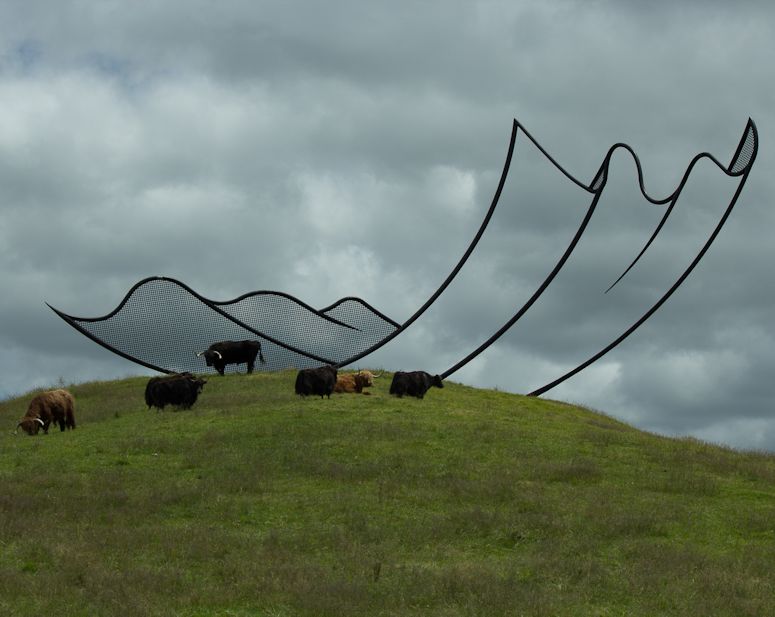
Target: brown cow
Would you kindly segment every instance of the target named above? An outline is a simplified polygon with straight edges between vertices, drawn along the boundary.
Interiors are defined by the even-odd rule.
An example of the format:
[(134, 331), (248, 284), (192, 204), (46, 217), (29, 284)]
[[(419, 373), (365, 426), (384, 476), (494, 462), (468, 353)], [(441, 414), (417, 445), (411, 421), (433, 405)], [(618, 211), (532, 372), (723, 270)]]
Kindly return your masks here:
[(67, 429), (75, 429), (74, 410), (74, 399), (68, 391), (63, 389), (57, 389), (39, 394), (32, 399), (25, 415), (17, 425), (17, 431), (20, 426), (28, 435), (36, 435), (41, 428), (46, 434), (51, 423), (58, 423), (61, 431)]
[(338, 376), (336, 383), (334, 387), (334, 392), (343, 393), (361, 393), (367, 395), (371, 392), (364, 392), (363, 388), (373, 386), (373, 379), (374, 375), (368, 371), (360, 371), (357, 373), (351, 373)]

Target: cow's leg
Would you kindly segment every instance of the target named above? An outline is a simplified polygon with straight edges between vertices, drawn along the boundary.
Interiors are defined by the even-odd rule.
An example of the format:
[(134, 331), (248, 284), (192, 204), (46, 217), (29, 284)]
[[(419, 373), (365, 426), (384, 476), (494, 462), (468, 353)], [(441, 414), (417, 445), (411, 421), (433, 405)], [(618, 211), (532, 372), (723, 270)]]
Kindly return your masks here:
[(245, 364), (247, 364), (247, 373), (250, 374), (253, 372), (254, 368), (255, 360), (251, 361), (249, 361)]

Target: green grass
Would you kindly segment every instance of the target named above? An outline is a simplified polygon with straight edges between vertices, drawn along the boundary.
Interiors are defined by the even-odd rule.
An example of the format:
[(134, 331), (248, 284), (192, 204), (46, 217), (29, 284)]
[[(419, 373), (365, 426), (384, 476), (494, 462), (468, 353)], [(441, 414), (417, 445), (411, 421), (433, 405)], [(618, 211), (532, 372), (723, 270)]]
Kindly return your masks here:
[(294, 372), (211, 376), (196, 405), (188, 411), (148, 411), (142, 401), (146, 378), (75, 385), (77, 430), (34, 437), (12, 433), (31, 396), (0, 403), (0, 533), (0, 615), (119, 616), (413, 616), (544, 615), (548, 616), (679, 615), (775, 616), (775, 456), (736, 451), (688, 439), (668, 439), (639, 431), (607, 416), (570, 405), (448, 383), (443, 390), (432, 389), (423, 401), (388, 396), (389, 375), (379, 378), (371, 396), (335, 395), (329, 400), (293, 396)]

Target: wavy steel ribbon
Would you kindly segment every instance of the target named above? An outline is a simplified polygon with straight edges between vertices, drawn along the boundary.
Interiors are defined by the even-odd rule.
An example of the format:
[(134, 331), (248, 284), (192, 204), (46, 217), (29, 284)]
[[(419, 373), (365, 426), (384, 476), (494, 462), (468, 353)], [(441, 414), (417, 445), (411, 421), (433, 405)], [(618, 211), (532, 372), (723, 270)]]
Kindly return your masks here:
[[(82, 318), (70, 316), (48, 304), (54, 312), (83, 334), (118, 355), (149, 368), (163, 372), (171, 371), (138, 358), (105, 342), (77, 323), (105, 321), (117, 314), (137, 289), (152, 281), (165, 281), (180, 287), (201, 302), (234, 324), (289, 351), (319, 362), (340, 367), (350, 364), (377, 350), (400, 334), (420, 317), (438, 298), (455, 278), (477, 246), (493, 215), (506, 181), (514, 151), (517, 134), (519, 128), (547, 159), (572, 182), (594, 196), (583, 219), (565, 251), (553, 268), (533, 294), (507, 322), (475, 350), (440, 375), (444, 379), (461, 368), (489, 347), (518, 321), (544, 292), (565, 264), (581, 238), (594, 212), (607, 183), (611, 156), (621, 147), (631, 154), (636, 164), (641, 194), (654, 205), (669, 205), (656, 228), (644, 246), (625, 270), (606, 291), (612, 289), (632, 268), (646, 251), (661, 230), (672, 211), (696, 163), (703, 158), (711, 159), (727, 176), (740, 176), (741, 180), (733, 197), (717, 226), (689, 266), (663, 296), (627, 330), (590, 358), (559, 378), (529, 393), (532, 396), (539, 396), (587, 367), (623, 341), (653, 314), (681, 284), (699, 262), (719, 232), (732, 210), (746, 181), (758, 151), (758, 134), (754, 122), (750, 119), (729, 165), (725, 166), (709, 153), (697, 154), (688, 166), (680, 183), (674, 192), (662, 199), (653, 198), (646, 191), (640, 161), (631, 147), (623, 143), (617, 143), (610, 148), (593, 180), (587, 185), (578, 180), (560, 165), (532, 136), (518, 121), (514, 119), (506, 158), (495, 194), (480, 226), (462, 257), (439, 287), (417, 311), (400, 325), (359, 298), (353, 297), (343, 298), (325, 309), (317, 310), (288, 294), (271, 291), (254, 291), (227, 302), (217, 302), (203, 297), (181, 282), (167, 277), (150, 277), (142, 280), (133, 286), (119, 305), (109, 314), (96, 318)], [(274, 295), (289, 300), (305, 311), (338, 326), (361, 331), (352, 325), (327, 315), (348, 300), (358, 304), (394, 329), (389, 334), (370, 346), (343, 360), (318, 355), (289, 344), (253, 327), (225, 311), (223, 307), (257, 295)]]
[(229, 301), (215, 301), (202, 296), (182, 282), (172, 278), (155, 276), (145, 278), (133, 285), (115, 309), (102, 317), (78, 317), (67, 314), (46, 303), (49, 308), (70, 325), (84, 335), (110, 351), (124, 358), (153, 370), (169, 373), (174, 371), (142, 359), (110, 344), (86, 329), (83, 324), (107, 321), (119, 314), (137, 290), (150, 283), (163, 282), (180, 288), (185, 292), (229, 321), (242, 328), (289, 351), (324, 364), (335, 364), (336, 360), (301, 349), (270, 335), (263, 331), (253, 327), (244, 321), (228, 313), (223, 307), (237, 304), (246, 299), (257, 296), (272, 296), (284, 298), (297, 305), (300, 310), (311, 314), (332, 324), (355, 331), (361, 331), (356, 327), (327, 314), (349, 301), (360, 304), (364, 309), (393, 328), (398, 327), (397, 323), (374, 308), (362, 299), (351, 297), (342, 298), (328, 307), (318, 310), (289, 294), (281, 292), (260, 290), (247, 293)]
[(662, 199), (652, 198), (645, 189), (641, 164), (633, 149), (625, 143), (617, 143), (610, 148), (600, 168), (588, 186), (584, 184), (573, 176), (554, 160), (522, 126), (523, 131), (532, 142), (558, 170), (577, 185), (594, 196), (585, 216), (567, 248), (554, 267), (534, 293), (516, 313), (497, 331), (476, 349), (440, 375), (444, 379), (471, 361), (491, 345), (516, 323), (543, 293), (562, 268), (572, 253), (584, 232), (606, 186), (611, 158), (616, 149), (622, 148), (631, 154), (636, 164), (640, 189), (644, 198), (656, 205), (670, 204), (649, 240), (622, 274), (606, 291), (610, 290), (628, 273), (646, 251), (660, 231), (673, 209), (694, 167), (700, 159), (706, 158), (712, 161), (729, 177), (741, 176), (741, 180), (731, 200), (714, 231), (683, 273), (659, 300), (623, 333), (587, 360), (553, 381), (529, 393), (530, 396), (538, 396), (548, 391), (582, 370), (616, 347), (658, 310), (683, 282), (703, 257), (723, 226), (735, 205), (749, 174), (758, 151), (758, 133), (754, 122), (749, 118), (746, 128), (729, 165), (725, 166), (712, 155), (706, 152), (696, 155), (689, 164), (678, 186), (673, 193)]
[[(623, 144), (618, 145), (627, 149), (635, 159), (638, 169), (641, 192), (652, 203), (658, 204), (671, 203), (656, 229), (644, 247), (627, 269), (611, 286), (609, 290), (629, 271), (643, 254), (661, 229), (665, 221), (673, 209), (694, 165), (702, 158), (708, 158), (714, 163), (728, 176), (741, 178), (737, 188), (723, 215), (703, 246), (685, 270), (659, 300), (617, 338), (586, 360), (560, 377), (530, 392), (528, 396), (540, 396), (581, 371), (602, 357), (617, 346), (628, 337), (661, 307), (686, 279), (703, 257), (721, 230), (733, 209), (746, 182), (758, 152), (758, 133), (754, 121), (749, 118), (742, 137), (729, 165), (725, 167), (714, 157), (707, 153), (697, 154), (688, 167), (679, 185), (673, 194), (661, 200), (654, 200), (646, 194), (643, 184), (641, 167), (636, 154), (627, 146)], [(607, 169), (614, 146), (609, 152), (604, 163), (607, 175)]]
[[(251, 292), (229, 302), (215, 302), (200, 295), (180, 281), (164, 277), (151, 277), (144, 279), (133, 286), (116, 309), (103, 317), (93, 318), (79, 318), (66, 314), (47, 303), (50, 308), (70, 325), (86, 336), (107, 349), (125, 358), (149, 368), (163, 372), (173, 371), (142, 360), (105, 342), (77, 323), (104, 321), (117, 314), (136, 289), (151, 281), (165, 280), (177, 285), (233, 323), (288, 350), (326, 364), (332, 364), (338, 367), (349, 365), (378, 349), (397, 336), (412, 324), (428, 309), (450, 284), (468, 259), (484, 232), (494, 212), (506, 181), (514, 149), (518, 123), (514, 120), (506, 159), (497, 189), (483, 221), (469, 246), (459, 261), (441, 285), (417, 311), (400, 325), (372, 307), (364, 301), (355, 297), (344, 298), (324, 309), (318, 311), (290, 295), (279, 292)], [(220, 306), (236, 302), (243, 298), (261, 293), (281, 295), (295, 302), (309, 311), (332, 321), (337, 321), (325, 314), (348, 300), (360, 303), (373, 314), (395, 327), (393, 331), (379, 341), (365, 349), (343, 360), (338, 360), (310, 353), (285, 343), (258, 330), (222, 310)], [(336, 322), (347, 327), (353, 327), (342, 322)]]

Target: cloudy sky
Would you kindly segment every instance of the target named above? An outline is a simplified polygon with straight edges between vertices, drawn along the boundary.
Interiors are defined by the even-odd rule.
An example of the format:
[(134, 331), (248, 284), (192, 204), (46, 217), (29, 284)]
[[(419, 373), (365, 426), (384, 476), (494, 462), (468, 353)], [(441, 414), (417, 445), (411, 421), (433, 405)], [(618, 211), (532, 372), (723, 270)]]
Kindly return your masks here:
[[(318, 308), (354, 294), (401, 323), (437, 289), (473, 237), (497, 188), (514, 117), (575, 177), (590, 183), (612, 144), (625, 141), (638, 153), (648, 194), (660, 199), (673, 192), (695, 154), (706, 151), (728, 165), (750, 116), (761, 134), (758, 158), (732, 216), (702, 262), (659, 312), (616, 350), (544, 396), (588, 405), (645, 429), (748, 448), (775, 450), (772, 238), (775, 228), (772, 136), (775, 132), (775, 7), (765, 2), (384, 2), (335, 2), (12, 0), (0, 4), (0, 338), (0, 397), (22, 394), (35, 387), (147, 373), (89, 341), (50, 312), (45, 302), (76, 316), (100, 316), (112, 310), (136, 281), (154, 275), (174, 277), (212, 300), (228, 300), (255, 289), (283, 290)], [(697, 165), (668, 224), (639, 264), (610, 293), (603, 293), (644, 244), (664, 210), (641, 198), (633, 157), (618, 149), (601, 202), (568, 264), (532, 309), (495, 345), (449, 378), (458, 382), (525, 393), (565, 373), (619, 335), (671, 286), (709, 236), (739, 184), (707, 160)], [(587, 210), (591, 197), (558, 173), (524, 136), (519, 137), (502, 199), (481, 244), (457, 279), (421, 319), (361, 365), (442, 373), (486, 339), (530, 297), (565, 249)]]

